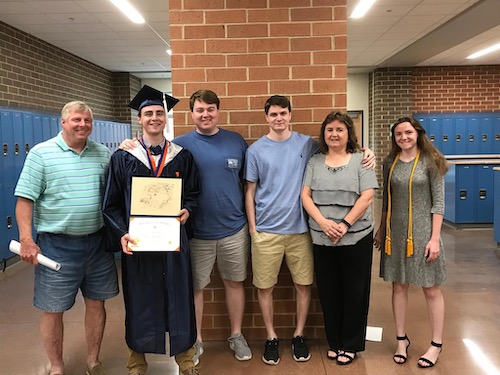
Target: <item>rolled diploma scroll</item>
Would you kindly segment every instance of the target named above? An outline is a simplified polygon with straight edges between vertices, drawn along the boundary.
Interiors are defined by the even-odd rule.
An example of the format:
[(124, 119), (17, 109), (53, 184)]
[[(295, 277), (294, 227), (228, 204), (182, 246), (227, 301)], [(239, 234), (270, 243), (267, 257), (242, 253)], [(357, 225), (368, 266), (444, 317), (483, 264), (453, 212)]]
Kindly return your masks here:
[[(38, 254), (37, 257), (39, 264), (43, 265), (53, 270), (57, 271), (61, 268), (61, 264), (54, 261), (41, 254)], [(20, 243), (14, 240), (11, 240), (9, 246), (9, 250), (13, 253), (20, 255)]]

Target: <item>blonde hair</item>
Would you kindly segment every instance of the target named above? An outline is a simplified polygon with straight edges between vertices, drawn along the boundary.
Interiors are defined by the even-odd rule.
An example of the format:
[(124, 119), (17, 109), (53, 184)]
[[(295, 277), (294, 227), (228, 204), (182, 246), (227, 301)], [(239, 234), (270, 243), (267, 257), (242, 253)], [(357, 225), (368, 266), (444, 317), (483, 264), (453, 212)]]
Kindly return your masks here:
[(93, 118), (93, 114), (92, 110), (85, 102), (81, 101), (72, 101), (65, 104), (61, 111), (61, 118), (66, 120), (72, 110), (83, 113), (84, 112), (89, 112), (91, 116), (92, 120)]

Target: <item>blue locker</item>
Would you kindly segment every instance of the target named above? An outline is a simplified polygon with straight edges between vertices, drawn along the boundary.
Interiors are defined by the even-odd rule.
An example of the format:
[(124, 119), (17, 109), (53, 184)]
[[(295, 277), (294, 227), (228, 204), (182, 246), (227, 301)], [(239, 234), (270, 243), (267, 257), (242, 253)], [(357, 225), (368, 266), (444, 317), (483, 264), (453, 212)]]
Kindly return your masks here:
[(43, 141), (44, 140), (43, 136), (42, 119), (40, 115), (34, 114), (32, 120), (34, 136), (34, 143), (37, 144)]
[(23, 117), (22, 113), (17, 112), (13, 112), (12, 117), (13, 122), (14, 144), (14, 154), (15, 176), (15, 182), (16, 184), (20, 173), (23, 166), (26, 155), (24, 141), (24, 134)]
[[(7, 214), (5, 209), (5, 205), (4, 201), (5, 197), (4, 188), (0, 185), (0, 261), (1, 261), (10, 257), (8, 247), (8, 243), (9, 241), (8, 236), (8, 232), (6, 226)], [(1, 135), (0, 138), (1, 140)]]
[(473, 117), (469, 118), (468, 129), (468, 141), (467, 154), (471, 155), (480, 154), (481, 135), (480, 122), (478, 115)]
[(3, 166), (3, 172), (4, 178), (3, 182), (4, 186), (9, 186), (14, 184), (16, 180), (15, 160), (14, 145), (14, 135), (12, 113), (11, 111), (2, 111), (2, 144)]
[(496, 154), (500, 154), (500, 115), (496, 115), (494, 118), (494, 142), (493, 140), (494, 145), (493, 147), (494, 149), (494, 153)]
[(423, 127), (428, 137), (429, 136), (430, 128), (430, 124), (429, 126), (430, 120), (428, 117), (422, 115), (420, 116), (416, 115), (418, 116), (416, 117)]
[(445, 155), (454, 155), (454, 145), (455, 123), (455, 119), (449, 117), (445, 117), (441, 119), (441, 152)]
[(493, 165), (476, 165), (477, 177), (477, 185), (475, 193), (477, 202), (476, 205), (477, 212), (476, 219), (476, 223), (493, 223), (493, 202), (494, 198), (493, 193)]
[(500, 243), (500, 167), (498, 170), (494, 170), (493, 175), (494, 173), (494, 200), (493, 198), (494, 204), (494, 238), (497, 243)]
[(485, 115), (481, 118), (480, 125), (480, 154), (492, 154), (494, 151), (494, 142), (493, 144), (494, 136), (494, 117)]
[(466, 155), (468, 150), (468, 120), (465, 118), (457, 118), (455, 122), (455, 144), (454, 148), (455, 152), (455, 155)]
[(51, 134), (51, 138), (57, 136), (57, 135), (61, 129), (60, 120), (60, 118), (56, 116), (51, 116), (50, 118)]
[(457, 211), (457, 223), (475, 223), (475, 206), (476, 200), (474, 194), (475, 170), (476, 170), (475, 166), (469, 165), (457, 165), (456, 181), (457, 187), (457, 195), (456, 199)]
[(429, 119), (429, 131), (428, 136), (431, 141), (435, 146), (439, 150), (441, 151), (442, 141), (441, 139), (442, 135), (441, 126), (441, 122), (439, 117), (434, 116)]
[(42, 135), (43, 141), (45, 141), (51, 138), (51, 121), (49, 116), (43, 116), (42, 119)]
[(26, 155), (31, 149), (35, 144), (33, 121), (32, 114), (30, 113), (24, 112), (23, 115), (23, 127), (24, 147), (24, 151)]

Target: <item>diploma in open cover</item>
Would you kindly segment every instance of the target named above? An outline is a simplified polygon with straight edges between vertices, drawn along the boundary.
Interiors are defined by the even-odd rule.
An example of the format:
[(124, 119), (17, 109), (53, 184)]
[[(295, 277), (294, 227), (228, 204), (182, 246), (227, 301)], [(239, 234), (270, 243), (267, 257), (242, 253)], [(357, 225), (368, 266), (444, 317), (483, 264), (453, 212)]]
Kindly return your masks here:
[(129, 235), (137, 242), (136, 246), (129, 242), (129, 246), (132, 251), (180, 251), (180, 222), (177, 216), (181, 208), (182, 184), (182, 180), (178, 178), (133, 177), (132, 181), (131, 204), (131, 211), (129, 227)]

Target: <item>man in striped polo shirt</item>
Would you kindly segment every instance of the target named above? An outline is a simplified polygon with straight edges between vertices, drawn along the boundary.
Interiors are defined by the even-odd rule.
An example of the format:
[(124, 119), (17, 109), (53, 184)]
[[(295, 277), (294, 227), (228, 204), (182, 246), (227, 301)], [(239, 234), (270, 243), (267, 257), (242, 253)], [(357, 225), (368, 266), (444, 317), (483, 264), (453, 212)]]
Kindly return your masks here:
[[(117, 275), (113, 255), (105, 251), (101, 205), (110, 152), (107, 148), (88, 139), (92, 131), (93, 112), (84, 102), (72, 101), (63, 106), (61, 114), (62, 131), (55, 137), (36, 145), (28, 154), (15, 190), (17, 198), (16, 217), (19, 228), (22, 260), (38, 266), (37, 254), (41, 253), (61, 264), (61, 269), (56, 271), (43, 267), (35, 267), (34, 306), (41, 310), (40, 331), (51, 366), (50, 375), (64, 375), (63, 346), (63, 313), (72, 307), (77, 293), (81, 290), (86, 305), (85, 326), (87, 345), (87, 375), (107, 375), (99, 360), (99, 353), (105, 325), (106, 315), (104, 301), (118, 294)], [(38, 233), (36, 243), (32, 236), (32, 223)]]

